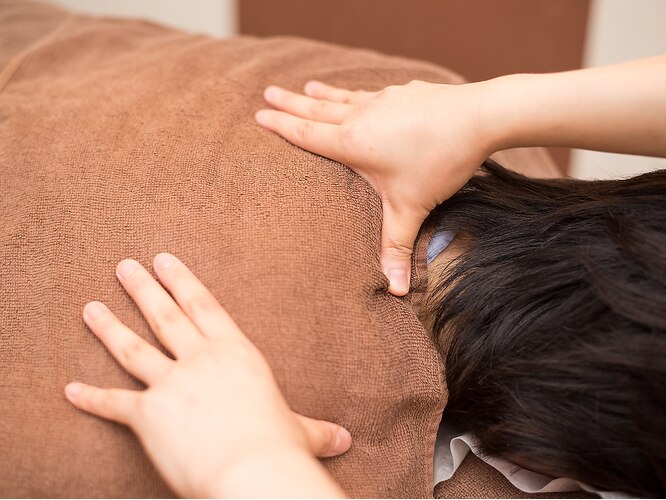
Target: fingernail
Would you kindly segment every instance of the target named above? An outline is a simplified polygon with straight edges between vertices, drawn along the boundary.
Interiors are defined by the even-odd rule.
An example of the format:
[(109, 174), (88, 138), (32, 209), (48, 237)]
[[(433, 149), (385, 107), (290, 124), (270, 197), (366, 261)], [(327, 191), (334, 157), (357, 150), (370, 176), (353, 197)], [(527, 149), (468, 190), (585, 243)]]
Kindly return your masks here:
[(392, 289), (392, 293), (405, 294), (409, 291), (409, 281), (407, 273), (402, 269), (391, 269), (389, 272), (389, 276), (390, 288)]
[(156, 268), (161, 269), (165, 269), (169, 267), (175, 263), (175, 259), (171, 254), (167, 253), (160, 253), (155, 257), (154, 262)]
[(332, 452), (338, 454), (343, 452), (347, 450), (351, 445), (351, 436), (349, 432), (343, 427), (339, 427), (336, 433), (336, 437)]
[(97, 301), (94, 301), (87, 304), (84, 308), (84, 313), (85, 317), (89, 320), (94, 320), (100, 316), (106, 311), (106, 307), (101, 303)]
[(267, 110), (260, 110), (255, 113), (255, 118), (259, 123), (264, 124), (268, 123), (269, 115), (269, 111)]
[(280, 90), (280, 89), (274, 86), (270, 86), (264, 90), (264, 96), (267, 100), (271, 100), (277, 98), (279, 94)]
[(69, 383), (65, 388), (65, 394), (68, 399), (75, 399), (81, 391), (82, 387), (82, 385), (78, 383)]
[(129, 277), (139, 266), (138, 262), (130, 259), (127, 259), (120, 262), (117, 268), (117, 274), (121, 279), (125, 279)]

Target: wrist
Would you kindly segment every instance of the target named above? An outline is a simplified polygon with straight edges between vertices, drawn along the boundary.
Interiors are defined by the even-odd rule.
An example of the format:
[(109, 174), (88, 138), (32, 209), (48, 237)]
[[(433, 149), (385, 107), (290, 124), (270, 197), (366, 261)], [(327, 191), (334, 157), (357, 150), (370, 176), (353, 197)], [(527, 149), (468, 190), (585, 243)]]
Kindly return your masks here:
[(206, 488), (205, 496), (218, 498), (225, 497), (301, 497), (342, 498), (344, 494), (318, 461), (307, 450), (297, 446), (277, 446), (265, 448), (244, 456), (227, 465), (217, 478)]
[(506, 149), (518, 147), (527, 147), (533, 144), (527, 144), (526, 132), (524, 125), (529, 121), (528, 114), (530, 108), (529, 95), (529, 88), (533, 82), (533, 78), (539, 75), (519, 74), (513, 74), (499, 77), (479, 83), (481, 96), (478, 121), (480, 130), (490, 154)]

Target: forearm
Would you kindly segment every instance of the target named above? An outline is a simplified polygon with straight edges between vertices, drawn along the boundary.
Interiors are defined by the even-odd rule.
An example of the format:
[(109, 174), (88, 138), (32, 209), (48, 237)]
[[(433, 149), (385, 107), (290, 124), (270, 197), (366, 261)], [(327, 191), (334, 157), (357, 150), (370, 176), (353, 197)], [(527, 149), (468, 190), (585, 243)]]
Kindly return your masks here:
[(231, 466), (225, 471), (218, 484), (212, 485), (207, 496), (212, 497), (225, 497), (238, 498), (242, 497), (287, 498), (342, 498), (346, 495), (317, 460), (305, 451), (300, 449), (276, 449), (261, 452), (247, 458)]
[(514, 147), (545, 146), (557, 146), (652, 156), (666, 156), (666, 55), (653, 58), (605, 67), (550, 74), (525, 74), (502, 77), (482, 83), (486, 86), (481, 114), (492, 149), (499, 150)]

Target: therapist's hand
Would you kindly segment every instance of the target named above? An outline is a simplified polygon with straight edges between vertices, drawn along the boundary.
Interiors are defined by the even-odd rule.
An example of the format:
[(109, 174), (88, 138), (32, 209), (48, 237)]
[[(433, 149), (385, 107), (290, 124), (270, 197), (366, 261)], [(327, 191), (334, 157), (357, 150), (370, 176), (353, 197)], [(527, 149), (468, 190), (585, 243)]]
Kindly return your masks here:
[(390, 282), (389, 292), (399, 296), (408, 293), (412, 249), (421, 224), (433, 208), (459, 190), (491, 153), (490, 135), (481, 129), (483, 122), (478, 115), (483, 103), (483, 86), (479, 84), (445, 85), (414, 81), (405, 85), (388, 87), (378, 92), (353, 91), (332, 87), (319, 82), (309, 82), (304, 89), (306, 96), (273, 86), (266, 89), (264, 97), (276, 110), (261, 110), (256, 113), (258, 123), (280, 135), (297, 146), (345, 164), (365, 178), (380, 195), (383, 207), (383, 221), (381, 245), (382, 270)]
[(184, 497), (221, 496), (333, 496), (343, 494), (312, 455), (331, 456), (345, 452), (351, 444), (349, 433), (338, 425), (297, 415), (289, 409), (264, 358), (212, 295), (181, 261), (169, 254), (156, 255), (154, 267), (162, 286), (136, 261), (124, 260), (117, 267), (118, 278), (139, 307), (157, 337), (176, 359), (168, 357), (130, 330), (101, 302), (90, 302), (84, 309), (84, 320), (124, 369), (148, 386), (146, 390), (103, 389), (79, 383), (70, 383), (65, 390), (66, 397), (80, 409), (129, 426), (136, 434), (156, 467), (175, 492)]
[(256, 113), (257, 122), (300, 147), (346, 164), (370, 182), (382, 199), (384, 214), (382, 234), (382, 267), (391, 283), (390, 291), (399, 296), (407, 292), (412, 247), (421, 224), (430, 211), (461, 188), (485, 159), (494, 152), (517, 147), (550, 146), (596, 150), (618, 153), (666, 157), (666, 55), (607, 66), (547, 74), (509, 75), (478, 83), (451, 86), (420, 82), (388, 87), (380, 92), (349, 91), (310, 81), (305, 87), (305, 96), (274, 87), (265, 90), (265, 99), (278, 110), (262, 110)]

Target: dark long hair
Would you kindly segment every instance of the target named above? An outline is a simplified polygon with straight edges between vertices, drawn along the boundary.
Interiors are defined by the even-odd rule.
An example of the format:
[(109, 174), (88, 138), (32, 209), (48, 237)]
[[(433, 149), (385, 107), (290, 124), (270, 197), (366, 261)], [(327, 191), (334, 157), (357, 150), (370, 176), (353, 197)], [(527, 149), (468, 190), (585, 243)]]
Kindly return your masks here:
[(465, 237), (468, 248), (438, 276), (428, 305), (440, 348), (445, 355), (449, 399), (445, 414), (479, 439), (484, 451), (556, 477), (571, 477), (599, 489), (641, 496), (666, 496), (666, 170), (622, 180), (594, 181), (529, 179), (489, 161), (482, 167), (483, 172), (431, 214), (437, 223)]

